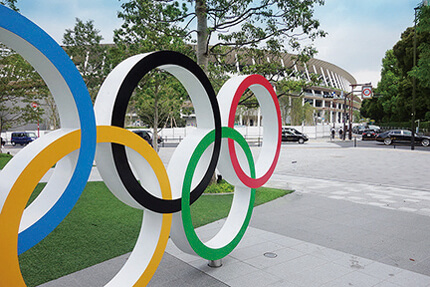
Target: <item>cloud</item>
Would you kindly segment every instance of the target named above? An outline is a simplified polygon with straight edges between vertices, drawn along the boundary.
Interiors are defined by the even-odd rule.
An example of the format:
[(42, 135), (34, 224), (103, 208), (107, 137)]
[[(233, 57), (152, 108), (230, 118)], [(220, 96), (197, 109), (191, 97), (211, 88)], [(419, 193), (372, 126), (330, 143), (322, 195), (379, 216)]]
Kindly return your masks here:
[(118, 1), (88, 0), (71, 0), (67, 1), (49, 0), (41, 0), (35, 1), (23, 0), (18, 3), (21, 13), (37, 24), (56, 40), (60, 45), (64, 33), (66, 29), (74, 28), (75, 22), (75, 18), (79, 18), (84, 21), (90, 20), (94, 20), (95, 28), (101, 31), (105, 43), (113, 43), (113, 30), (119, 28), (122, 22), (117, 16), (117, 11), (119, 11), (121, 3)]
[(379, 76), (383, 57), (388, 49), (391, 49), (400, 38), (401, 33), (408, 27), (413, 25), (414, 12), (413, 8), (417, 4), (411, 1), (365, 0), (358, 1), (354, 0), (327, 0), (326, 5), (316, 9), (316, 18), (320, 20), (321, 28), (329, 33), (326, 38), (316, 40), (314, 45), (319, 52), (317, 58), (330, 62), (346, 70), (354, 76), (358, 82), (371, 82), (375, 87), (381, 76)]

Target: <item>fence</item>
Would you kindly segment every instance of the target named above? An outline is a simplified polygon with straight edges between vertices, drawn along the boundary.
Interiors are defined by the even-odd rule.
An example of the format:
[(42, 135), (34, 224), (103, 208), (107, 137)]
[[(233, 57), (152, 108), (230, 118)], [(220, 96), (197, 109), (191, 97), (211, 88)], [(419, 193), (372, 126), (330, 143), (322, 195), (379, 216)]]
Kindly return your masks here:
[[(197, 128), (193, 127), (182, 127), (178, 128), (165, 128), (160, 131), (159, 134), (163, 139), (163, 144), (166, 145), (173, 144), (177, 144), (183, 140), (187, 135), (193, 132)], [(329, 138), (330, 134), (331, 126), (327, 124), (322, 125), (310, 126), (289, 126), (307, 135), (310, 139), (325, 138)], [(244, 136), (248, 143), (255, 145), (260, 145), (262, 141), (264, 132), (264, 127), (248, 126), (235, 126), (235, 129)], [(10, 143), (11, 131), (1, 133), (1, 137), (7, 142), (5, 143)], [(50, 131), (40, 130), (40, 137), (47, 133)], [(38, 131), (27, 131), (30, 132), (35, 132), (36, 135)]]
[[(195, 129), (195, 127), (185, 127), (183, 128), (166, 128), (161, 130), (159, 134), (163, 139), (163, 144), (178, 143)], [(289, 126), (307, 135), (310, 139), (325, 138), (329, 138), (330, 134), (331, 126), (327, 124), (322, 125), (310, 126)], [(250, 144), (260, 145), (263, 137), (264, 131), (264, 127), (248, 126), (235, 126), (235, 128)]]

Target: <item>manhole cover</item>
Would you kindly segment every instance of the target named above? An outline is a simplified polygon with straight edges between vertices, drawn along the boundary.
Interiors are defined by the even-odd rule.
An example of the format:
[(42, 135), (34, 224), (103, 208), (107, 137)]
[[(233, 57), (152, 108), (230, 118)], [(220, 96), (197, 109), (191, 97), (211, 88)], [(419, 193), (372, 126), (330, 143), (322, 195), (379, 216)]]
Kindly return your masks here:
[(276, 258), (277, 256), (277, 254), (272, 252), (268, 252), (264, 253), (264, 256), (270, 258)]

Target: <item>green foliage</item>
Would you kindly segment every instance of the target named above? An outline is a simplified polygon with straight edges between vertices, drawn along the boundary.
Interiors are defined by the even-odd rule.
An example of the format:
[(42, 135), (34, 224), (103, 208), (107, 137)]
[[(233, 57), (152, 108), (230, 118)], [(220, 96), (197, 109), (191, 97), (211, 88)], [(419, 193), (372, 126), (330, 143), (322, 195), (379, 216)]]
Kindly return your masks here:
[(187, 92), (177, 79), (167, 73), (161, 72), (159, 70), (151, 73), (142, 80), (140, 85), (133, 96), (132, 103), (144, 125), (151, 127), (155, 127), (155, 120), (157, 121), (156, 125), (157, 127), (164, 126), (169, 119), (180, 119), (180, 114), (183, 102), (183, 100), (188, 98)]
[[(309, 47), (302, 48), (300, 44), (301, 39), (307, 38), (312, 40), (316, 38), (325, 36), (325, 32), (319, 30), (319, 22), (313, 18), (313, 9), (314, 5), (322, 5), (324, 1), (316, 0), (306, 1), (290, 0), (262, 1), (257, 3), (251, 0), (234, 0), (232, 1), (220, 0), (214, 1), (202, 1), (204, 9), (201, 13), (206, 13), (208, 22), (208, 40), (217, 35), (217, 43), (209, 48), (207, 40), (206, 50), (209, 54), (216, 55), (218, 46), (227, 47), (230, 52), (242, 47), (253, 48), (257, 48), (274, 51), (280, 51), (284, 48), (289, 47), (299, 54), (309, 49)], [(193, 17), (198, 17), (198, 11), (195, 13), (188, 12), (189, 9), (182, 13), (181, 18), (177, 18), (178, 20), (187, 21)]]
[(220, 181), (222, 182), (210, 184), (207, 188), (206, 187), (205, 193), (230, 193), (234, 192), (234, 186), (230, 184), (224, 180)]
[[(115, 65), (129, 56), (160, 50), (170, 50), (180, 52), (193, 58), (194, 53), (191, 46), (187, 45), (185, 41), (189, 37), (170, 23), (170, 19), (178, 16), (179, 8), (176, 3), (168, 4), (163, 1), (134, 0), (121, 4), (122, 10), (117, 14), (124, 22), (120, 28), (114, 31), (114, 41), (116, 45), (110, 52), (109, 63)], [(173, 118), (176, 123), (180, 120), (180, 112), (184, 101), (188, 100), (188, 95), (178, 81), (161, 70), (156, 70), (151, 73), (140, 82), (138, 87), (129, 106), (129, 112), (134, 112), (138, 114), (143, 123), (153, 129), (153, 146), (157, 150), (157, 137), (160, 127), (164, 126), (168, 120)]]
[[(117, 14), (124, 22), (120, 29), (116, 30), (114, 40), (118, 48), (113, 54), (118, 55), (108, 60), (116, 63), (115, 58), (122, 58), (123, 54), (130, 55), (155, 50), (166, 49), (179, 51), (195, 58), (201, 67), (207, 72), (216, 92), (220, 89), (231, 73), (237, 73), (236, 60), (238, 60), (245, 74), (256, 73), (261, 74), (267, 78), (275, 85), (292, 72), (292, 67), (283, 67), (281, 54), (288, 51), (298, 54), (294, 63), (305, 62), (317, 52), (312, 46), (301, 46), (301, 41), (308, 38), (312, 41), (318, 37), (324, 37), (326, 33), (319, 29), (319, 22), (314, 18), (314, 5), (323, 5), (324, 1), (320, 0), (302, 1), (298, 0), (287, 0), (265, 1), (258, 3), (250, 0), (242, 1), (237, 0), (231, 1), (220, 0), (210, 1), (202, 0), (190, 1), (186, 0), (176, 1), (131, 0), (121, 5), (122, 11)], [(258, 104), (254, 96), (248, 92), (241, 101), (240, 106), (247, 108), (255, 108)], [(184, 43), (196, 42), (195, 49)], [(208, 46), (216, 35), (216, 44)]]
[(19, 12), (19, 10), (17, 6), (16, 7), (17, 0), (2, 0), (1, 2), (0, 0), (0, 4), (3, 5), (4, 5), (18, 12)]
[[(73, 210), (57, 228), (36, 246), (19, 256), (20, 265), (23, 276), (28, 286), (37, 286), (43, 283), (107, 260), (131, 251), (135, 244), (142, 220), (142, 211), (127, 206), (114, 197), (109, 191), (103, 182), (89, 182)], [(233, 194), (212, 196), (204, 195), (191, 206), (191, 211), (194, 228), (228, 216), (233, 196)], [(256, 194), (255, 205), (261, 204), (287, 194), (292, 191), (262, 188), (258, 188)], [(39, 185), (33, 194), (31, 200), (40, 192), (44, 185)]]
[(417, 85), (415, 102), (416, 104), (416, 118), (422, 121), (430, 118), (430, 32), (430, 7), (424, 6), (418, 10), (418, 19), (416, 35), (417, 47), (417, 65), (414, 69), (413, 57), (414, 53), (414, 40), (415, 32), (413, 27), (408, 28), (401, 34), (401, 40), (396, 43), (392, 49), (387, 51), (382, 63), (381, 79), (375, 92), (376, 97), (370, 100), (364, 100), (361, 110), (361, 114), (365, 117), (373, 119), (377, 122), (401, 122), (410, 121), (412, 110), (412, 94), (413, 90), (412, 81), (415, 76)]
[(108, 71), (108, 67), (105, 66), (106, 51), (106, 47), (100, 45), (101, 40), (103, 40), (99, 30), (95, 28), (93, 19), (85, 22), (84, 22), (77, 17), (75, 25), (72, 29), (66, 29), (62, 41), (65, 46), (65, 50), (72, 59), (83, 77), (93, 102)]
[(418, 65), (408, 73), (413, 77), (416, 77), (419, 81), (423, 87), (430, 88), (430, 40), (428, 39), (430, 35), (430, 6), (423, 5), (418, 11), (418, 15), (417, 34), (421, 38), (419, 44), (418, 48), (419, 56)]
[(303, 124), (308, 125), (313, 124), (314, 120), (313, 118), (314, 112), (314, 107), (307, 103), (302, 104), (303, 102), (303, 97), (298, 97), (300, 98), (291, 98), (290, 113), (291, 126), (292, 125), (299, 125)]
[(24, 124), (30, 122), (36, 122), (40, 118), (44, 111), (42, 108), (33, 109), (31, 105), (33, 102), (40, 103), (41, 99), (47, 96), (48, 90), (42, 79), (32, 66), (19, 55), (9, 50), (0, 55), (0, 65), (2, 68), (2, 72), (0, 76), (0, 131), (7, 129), (14, 125)]
[(132, 55), (160, 50), (173, 50), (187, 55), (193, 57), (194, 53), (191, 46), (186, 45), (186, 40), (189, 38), (184, 31), (171, 24), (171, 20), (179, 16), (180, 12), (179, 4), (168, 1), (132, 0), (121, 5), (122, 11), (118, 12), (118, 17), (124, 21), (121, 27), (114, 31), (114, 41), (118, 48), (117, 52), (124, 58)]

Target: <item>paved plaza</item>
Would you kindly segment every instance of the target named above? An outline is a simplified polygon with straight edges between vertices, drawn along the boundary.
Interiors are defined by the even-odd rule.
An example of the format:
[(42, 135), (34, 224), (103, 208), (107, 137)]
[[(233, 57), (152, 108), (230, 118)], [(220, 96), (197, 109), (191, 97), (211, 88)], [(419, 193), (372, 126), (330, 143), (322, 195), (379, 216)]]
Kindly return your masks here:
[[(207, 261), (183, 253), (169, 241), (164, 257), (149, 286), (358, 286), (430, 286), (430, 177), (428, 171), (430, 160), (430, 151), (414, 151), (394, 149), (342, 148), (334, 142), (319, 140), (302, 145), (292, 144), (283, 144), (280, 160), (273, 177), (266, 185), (286, 189), (295, 189), (294, 193), (255, 208), (249, 228), (240, 244), (230, 255), (223, 259), (223, 266), (219, 268), (207, 267)], [(127, 254), (42, 285), (43, 286), (102, 286), (109, 281), (127, 259)], [(201, 238), (210, 238), (224, 224), (222, 220), (197, 229)], [(166, 164), (174, 149), (166, 148), (159, 153)], [(98, 175), (95, 169), (91, 179), (98, 180)], [(258, 154), (258, 148), (253, 148), (254, 153)]]

